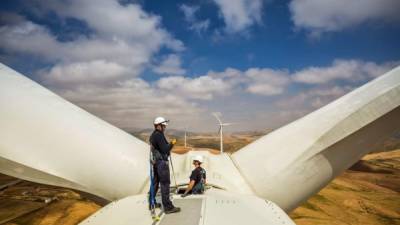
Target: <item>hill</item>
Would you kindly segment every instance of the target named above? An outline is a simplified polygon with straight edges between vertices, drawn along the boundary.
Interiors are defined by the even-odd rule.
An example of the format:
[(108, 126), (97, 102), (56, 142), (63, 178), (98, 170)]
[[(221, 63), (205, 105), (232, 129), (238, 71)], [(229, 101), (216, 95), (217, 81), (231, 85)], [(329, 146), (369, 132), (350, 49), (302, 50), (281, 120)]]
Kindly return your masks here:
[[(262, 136), (271, 131), (267, 130), (265, 131), (258, 131), (240, 132), (224, 133), (224, 151), (232, 153), (238, 150)], [(220, 142), (218, 133), (206, 132), (199, 133), (197, 132), (187, 132), (187, 147), (199, 148), (220, 149)], [(172, 129), (168, 129), (166, 135), (169, 139), (176, 138), (178, 148), (182, 148), (184, 145), (184, 131)], [(130, 132), (130, 134), (146, 142), (147, 142), (152, 131), (151, 129), (139, 130), (141, 131)]]
[(321, 224), (342, 225), (391, 225), (400, 224), (400, 150), (377, 153), (367, 155), (361, 160), (340, 176), (334, 180), (326, 187), (293, 212), (290, 215), (298, 225), (317, 225)]

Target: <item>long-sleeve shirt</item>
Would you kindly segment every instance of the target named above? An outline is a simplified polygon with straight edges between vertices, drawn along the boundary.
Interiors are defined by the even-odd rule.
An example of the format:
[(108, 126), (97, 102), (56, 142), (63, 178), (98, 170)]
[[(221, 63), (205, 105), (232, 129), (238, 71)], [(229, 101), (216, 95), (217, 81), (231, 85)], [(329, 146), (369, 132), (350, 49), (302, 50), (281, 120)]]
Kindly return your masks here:
[(160, 153), (161, 153), (162, 159), (163, 160), (168, 160), (168, 158), (170, 154), (171, 148), (172, 150), (173, 145), (169, 143), (168, 142), (165, 137), (163, 132), (162, 132), (158, 130), (154, 130), (151, 136), (150, 137), (150, 142), (154, 148), (154, 149)]

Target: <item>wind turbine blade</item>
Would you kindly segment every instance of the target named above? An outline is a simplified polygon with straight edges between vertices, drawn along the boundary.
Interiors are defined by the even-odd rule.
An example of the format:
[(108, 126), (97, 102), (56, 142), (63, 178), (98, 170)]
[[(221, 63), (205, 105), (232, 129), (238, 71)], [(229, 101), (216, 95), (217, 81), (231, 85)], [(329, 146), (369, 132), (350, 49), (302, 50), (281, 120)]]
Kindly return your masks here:
[[(76, 189), (86, 192), (111, 200), (123, 198), (127, 196), (140, 194), (143, 187), (147, 182), (148, 174), (148, 153), (149, 145), (114, 126), (89, 113), (58, 96), (25, 76), (0, 63), (0, 173), (31, 181)], [(12, 96), (13, 101), (10, 105), (9, 100)], [(79, 173), (80, 168), (85, 172)], [(92, 174), (96, 174), (95, 179)]]
[[(286, 211), (290, 211), (313, 195), (343, 171), (355, 163), (364, 155), (374, 150), (376, 146), (400, 130), (400, 66), (392, 70), (315, 111), (261, 138), (236, 152), (231, 156), (237, 167), (258, 196), (276, 203)], [(280, 148), (285, 149), (277, 154), (275, 150)], [(290, 193), (289, 198), (286, 193)], [(263, 179), (259, 178), (264, 175)]]
[(222, 126), (220, 125), (219, 127), (218, 134), (222, 131), (221, 130)]
[(221, 124), (223, 126), (227, 126), (235, 124), (233, 123), (225, 123)]
[(215, 112), (211, 114), (215, 115), (214, 116), (218, 121), (221, 126), (222, 122), (218, 116), (216, 112)]

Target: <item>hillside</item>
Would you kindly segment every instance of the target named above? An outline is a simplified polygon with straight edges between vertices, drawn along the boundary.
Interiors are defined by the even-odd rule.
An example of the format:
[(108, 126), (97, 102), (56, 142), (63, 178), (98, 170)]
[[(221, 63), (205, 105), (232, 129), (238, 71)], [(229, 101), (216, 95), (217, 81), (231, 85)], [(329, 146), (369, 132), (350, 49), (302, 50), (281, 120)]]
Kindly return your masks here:
[[(267, 130), (265, 131), (239, 132), (224, 133), (224, 151), (232, 153), (238, 150), (262, 136), (271, 131)], [(187, 132), (187, 147), (198, 148), (220, 149), (220, 142), (218, 133), (205, 133)], [(170, 139), (175, 138), (177, 139), (177, 147), (181, 149), (184, 144), (184, 131), (171, 129), (166, 132), (166, 136)], [(135, 132), (129, 132), (134, 136), (146, 142), (147, 142), (152, 131), (153, 130), (147, 129)], [(178, 151), (181, 152), (181, 150)]]
[(0, 224), (9, 225), (73, 225), (77, 224), (101, 208), (100, 204), (98, 204), (88, 199), (78, 192), (64, 188), (38, 184), (26, 181), (20, 181), (16, 184), (6, 189), (3, 185), (17, 180), (16, 179), (5, 175), (0, 174)]
[(317, 225), (321, 224), (340, 225), (391, 225), (400, 224), (400, 150), (378, 153), (367, 155), (360, 161), (333, 181), (324, 189), (290, 214), (298, 225)]

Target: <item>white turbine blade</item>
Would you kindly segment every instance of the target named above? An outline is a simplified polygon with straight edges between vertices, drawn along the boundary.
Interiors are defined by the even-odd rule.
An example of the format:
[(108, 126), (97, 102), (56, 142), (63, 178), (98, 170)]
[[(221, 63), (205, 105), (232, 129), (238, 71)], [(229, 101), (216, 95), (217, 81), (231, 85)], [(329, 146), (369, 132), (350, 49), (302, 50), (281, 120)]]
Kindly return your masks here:
[(231, 155), (237, 167), (259, 196), (271, 200), (279, 205), (286, 211), (290, 211), (316, 193), (338, 175), (357, 161), (364, 155), (373, 150), (386, 139), (400, 130), (400, 66), (308, 115), (270, 133)]
[(149, 145), (74, 105), (17, 72), (0, 63), (0, 173), (31, 181), (66, 187), (73, 188), (94, 194), (110, 200), (140, 193), (148, 178), (148, 153)]
[[(118, 225), (133, 224), (138, 225), (161, 224), (188, 225), (188, 221), (198, 221), (204, 219), (204, 225), (216, 224), (223, 225), (241, 225), (245, 224), (258, 225), (264, 224), (273, 225), (296, 225), (287, 214), (274, 203), (252, 196), (235, 193), (223, 190), (214, 191), (214, 187), (202, 194), (188, 200), (179, 198), (174, 199), (174, 203), (187, 210), (178, 214), (181, 217), (165, 216), (161, 217), (161, 221), (157, 222), (153, 221), (148, 210), (144, 205), (139, 203), (147, 201), (147, 194), (131, 196), (112, 203), (94, 213), (83, 221), (78, 225)], [(215, 202), (234, 202), (234, 207), (222, 207)], [(189, 224), (195, 224), (194, 222)]]
[(220, 125), (224, 126), (234, 125), (236, 123), (224, 123)]
[(219, 124), (223, 124), (222, 123), (219, 117), (217, 112), (214, 112), (213, 114), (216, 119), (218, 120)]

